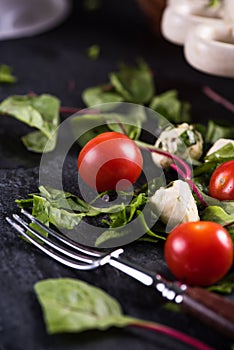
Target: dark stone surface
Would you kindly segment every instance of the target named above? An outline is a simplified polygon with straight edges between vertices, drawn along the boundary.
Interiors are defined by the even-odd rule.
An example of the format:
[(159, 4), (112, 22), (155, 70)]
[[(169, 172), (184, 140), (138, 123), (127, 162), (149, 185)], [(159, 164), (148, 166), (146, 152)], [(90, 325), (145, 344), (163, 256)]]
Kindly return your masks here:
[[(61, 266), (35, 250), (18, 237), (5, 221), (5, 216), (10, 215), (17, 209), (14, 202), (16, 198), (22, 198), (37, 190), (40, 156), (26, 152), (20, 141), (20, 137), (29, 131), (27, 127), (8, 117), (0, 117), (0, 229), (1, 233), (0, 250), (0, 350), (69, 350), (80, 349), (85, 350), (154, 349), (190, 349), (175, 341), (155, 333), (130, 329), (121, 330), (113, 329), (106, 332), (89, 332), (77, 335), (48, 336), (45, 331), (41, 311), (33, 291), (33, 284), (39, 280), (51, 277), (76, 277), (100, 287), (118, 299), (126, 314), (162, 323), (176, 328), (207, 343), (215, 349), (225, 350), (230, 349), (230, 343), (227, 339), (195, 320), (181, 313), (175, 313), (164, 308), (161, 300), (154, 291), (143, 286), (110, 267), (106, 267), (90, 272), (75, 272)], [(135, 2), (129, 0), (122, 2), (105, 0), (101, 9), (93, 13), (85, 12), (79, 1), (75, 2), (72, 14), (60, 27), (36, 37), (0, 42), (1, 62), (12, 65), (19, 81), (13, 86), (0, 86), (0, 100), (12, 94), (22, 94), (30, 92), (54, 94), (60, 98), (64, 106), (82, 107), (81, 92), (88, 87), (105, 81), (110, 71), (115, 70), (119, 61), (134, 63), (136, 56), (143, 56), (155, 72), (156, 85), (159, 92), (176, 87), (182, 96), (193, 104), (193, 113), (197, 121), (203, 121), (209, 118), (233, 120), (232, 114), (203, 95), (201, 89), (203, 85), (208, 85), (233, 101), (234, 81), (230, 79), (218, 78), (199, 73), (188, 66), (183, 57), (182, 49), (152, 35), (142, 14)], [(126, 247), (125, 256), (133, 261), (153, 270), (168, 274), (162, 255), (162, 246), (137, 242)], [(99, 44), (101, 48), (101, 57), (94, 63), (88, 59), (85, 51), (91, 44)], [(69, 81), (74, 81), (74, 90), (69, 89)]]

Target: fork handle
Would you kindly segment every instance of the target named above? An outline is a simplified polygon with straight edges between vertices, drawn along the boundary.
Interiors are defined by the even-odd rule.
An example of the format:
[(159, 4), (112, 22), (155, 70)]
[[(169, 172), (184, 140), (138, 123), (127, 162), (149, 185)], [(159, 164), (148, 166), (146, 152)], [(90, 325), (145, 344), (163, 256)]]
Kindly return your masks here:
[(181, 305), (183, 310), (192, 315), (209, 326), (213, 328), (234, 340), (234, 303), (229, 300), (218, 295), (201, 288), (197, 287), (188, 287), (183, 295), (183, 299)]
[(162, 295), (165, 298), (181, 305), (181, 308), (189, 314), (196, 317), (197, 319), (230, 338), (234, 340), (234, 303), (227, 299), (200, 287), (192, 287), (174, 282), (170, 282), (161, 277), (160, 275), (155, 275), (155, 287)]
[(166, 299), (175, 303), (180, 304), (182, 309), (204, 323), (230, 338), (234, 340), (234, 303), (227, 299), (200, 287), (192, 287), (176, 282), (170, 282), (166, 280), (159, 275), (154, 276), (155, 284), (153, 285), (162, 295)]
[(118, 257), (111, 256), (107, 262), (114, 267), (120, 270), (144, 284), (154, 288), (167, 300), (180, 304), (183, 310), (194, 316), (202, 322), (215, 329), (225, 335), (234, 340), (234, 303), (227, 299), (200, 287), (190, 287), (185, 285), (167, 281), (160, 274), (155, 274)]

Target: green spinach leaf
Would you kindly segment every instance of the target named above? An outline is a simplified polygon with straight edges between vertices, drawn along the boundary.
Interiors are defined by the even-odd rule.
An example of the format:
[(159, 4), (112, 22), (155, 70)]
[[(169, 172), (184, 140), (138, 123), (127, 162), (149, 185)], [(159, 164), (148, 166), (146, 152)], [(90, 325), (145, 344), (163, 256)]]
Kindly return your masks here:
[(151, 100), (150, 107), (151, 108), (166, 118), (171, 122), (174, 123), (189, 122), (191, 118), (190, 115), (190, 111), (191, 107), (189, 103), (180, 101), (178, 98), (178, 92), (175, 90), (170, 90), (166, 92), (156, 96)]
[(100, 46), (96, 44), (92, 45), (87, 49), (87, 54), (89, 58), (93, 61), (98, 59), (100, 54)]
[[(70, 193), (48, 187), (40, 186), (39, 189), (40, 193), (35, 194), (31, 194), (29, 199), (16, 200), (17, 205), (22, 208), (28, 209), (32, 207), (32, 214), (39, 220), (48, 226), (52, 224), (58, 228), (70, 230), (75, 229), (78, 236), (79, 234), (79, 226), (83, 219), (87, 217), (97, 217), (99, 224), (103, 226), (103, 233), (95, 239), (95, 244), (98, 246), (107, 242), (123, 236), (128, 236), (132, 234), (132, 226), (130, 230), (127, 224), (138, 218), (136, 223), (132, 222), (137, 231), (140, 225), (143, 229), (146, 236), (150, 236), (155, 241), (161, 239), (165, 240), (163, 233), (155, 233), (149, 228), (142, 211), (148, 199), (145, 193), (132, 193), (124, 192), (119, 193), (119, 203), (106, 206), (100, 206), (99, 197), (94, 199), (89, 205), (77, 196)], [(129, 204), (125, 204), (126, 196), (130, 196)], [(152, 217), (152, 212), (148, 209), (147, 216)]]
[(89, 114), (79, 115), (72, 118), (71, 123), (72, 131), (74, 136), (77, 140), (80, 146), (84, 146), (87, 142), (101, 133), (109, 131), (113, 131), (123, 133), (123, 132), (131, 138), (135, 140), (139, 138), (141, 131), (141, 127), (146, 118), (144, 111), (139, 107), (136, 114), (128, 110), (127, 116), (116, 113), (107, 113)]
[(225, 211), (230, 215), (233, 215), (234, 211), (234, 201), (225, 201), (227, 200), (219, 201), (219, 200), (212, 197), (208, 195), (200, 190), (199, 190), (201, 194), (208, 206), (217, 206), (221, 208)]
[(232, 125), (220, 125), (215, 122), (211, 120), (208, 122), (207, 129), (207, 130), (205, 138), (205, 142), (213, 144), (219, 139), (222, 138), (231, 138), (232, 140), (234, 133), (234, 126)]
[(229, 143), (228, 143), (216, 151), (210, 154), (203, 159), (208, 162), (214, 162), (218, 165), (224, 162), (234, 159), (234, 146), (231, 142)]
[[(118, 242), (120, 238), (127, 237), (131, 237), (133, 232), (136, 230), (142, 232), (146, 232), (143, 236), (138, 239), (155, 243), (161, 240), (166, 240), (165, 233), (160, 231), (158, 233), (157, 230), (152, 231), (145, 219), (143, 212), (138, 208), (134, 208), (134, 204), (132, 209), (131, 207), (130, 213), (124, 210), (124, 205), (122, 212), (118, 212), (116, 215), (112, 215), (111, 219), (112, 221), (108, 221), (107, 224), (110, 228), (109, 230), (105, 231), (96, 239), (95, 246), (98, 247), (110, 247), (112, 243), (115, 246)], [(127, 225), (133, 218), (137, 218), (137, 222), (133, 222), (131, 228)], [(153, 215), (151, 211), (150, 213), (151, 217)], [(147, 212), (147, 217), (149, 214)]]
[(112, 88), (109, 84), (104, 84), (106, 85), (102, 85), (85, 89), (82, 94), (82, 98), (87, 107), (91, 107), (102, 104), (107, 103), (123, 102), (123, 97)]
[(59, 113), (60, 101), (55, 97), (50, 95), (44, 94), (39, 96), (32, 96), (28, 95), (18, 96), (12, 96), (4, 100), (0, 104), (0, 113), (3, 114), (9, 115), (30, 126), (39, 130), (31, 133), (23, 137), (22, 140), (25, 146), (31, 151), (39, 153), (52, 151), (55, 147), (57, 136), (57, 128), (59, 124)]
[(154, 92), (154, 86), (153, 77), (151, 72), (148, 66), (145, 62), (141, 60), (138, 64), (138, 66), (129, 66), (122, 64), (119, 71), (110, 74), (110, 81), (113, 86), (118, 93), (123, 97), (126, 102), (130, 102), (140, 104), (144, 104), (149, 102), (153, 96)]
[(215, 284), (207, 288), (210, 290), (210, 291), (219, 293), (228, 294), (232, 293), (234, 286), (234, 273), (229, 273), (231, 274), (227, 274), (225, 277)]
[(127, 225), (133, 218), (137, 211), (145, 205), (147, 201), (147, 197), (144, 193), (140, 193), (137, 197), (132, 200), (130, 204), (126, 205), (122, 204), (121, 206), (120, 204), (120, 209), (118, 212), (110, 214), (110, 221), (109, 226), (112, 228), (123, 226)]
[(114, 326), (117, 327), (123, 327), (135, 322), (136, 322), (136, 319), (123, 315), (121, 307), (116, 300), (100, 289), (81, 281), (67, 278), (62, 278), (58, 279), (49, 279), (36, 283), (34, 288), (38, 299), (42, 307), (46, 326), (48, 333), (51, 334), (65, 332), (81, 332), (86, 330), (95, 329), (104, 330)]
[(226, 226), (231, 224), (233, 223), (234, 225), (234, 214), (228, 214), (224, 209), (219, 206), (210, 206), (206, 208), (202, 214), (202, 220), (207, 221), (213, 221), (222, 225), (222, 226)]
[(200, 190), (206, 193), (210, 192), (209, 191), (208, 188), (211, 175), (214, 171), (221, 163), (234, 159), (234, 147), (232, 143), (227, 144), (216, 151), (204, 157), (204, 163), (194, 168), (194, 174), (193, 172), (194, 177), (193, 180)]
[[(79, 225), (83, 217), (87, 215), (88, 216), (98, 215), (99, 213), (90, 207), (83, 201), (79, 198), (69, 193), (49, 188), (49, 187), (39, 186), (40, 194), (32, 194), (32, 215), (40, 221), (48, 225), (52, 224), (59, 228), (64, 228), (70, 230)], [(28, 200), (17, 200), (17, 204), (22, 208), (28, 208), (29, 202)]]
[(3, 64), (1, 64), (0, 67), (0, 83), (6, 83), (11, 84), (16, 82), (17, 80), (17, 79), (12, 73), (12, 68), (10, 66)]

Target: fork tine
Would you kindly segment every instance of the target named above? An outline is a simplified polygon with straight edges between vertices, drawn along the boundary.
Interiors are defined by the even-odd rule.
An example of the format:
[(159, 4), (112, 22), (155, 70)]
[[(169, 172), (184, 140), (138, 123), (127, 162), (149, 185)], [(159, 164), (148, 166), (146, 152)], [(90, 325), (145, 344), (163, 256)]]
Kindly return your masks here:
[(22, 209), (21, 208), (21, 213), (25, 215), (27, 217), (33, 222), (36, 223), (36, 224), (58, 240), (62, 242), (63, 244), (67, 245), (76, 250), (91, 256), (96, 257), (101, 257), (102, 255), (103, 254), (99, 251), (89, 248), (84, 247), (80, 244), (71, 240), (67, 237), (66, 238), (66, 239), (60, 234), (54, 230), (46, 226), (41, 222), (38, 220), (28, 212), (26, 210)]
[(85, 257), (84, 256), (77, 253), (73, 253), (73, 252), (67, 249), (61, 245), (59, 245), (51, 240), (47, 237), (44, 236), (37, 231), (29, 225), (29, 224), (16, 214), (13, 214), (13, 218), (19, 223), (27, 230), (31, 232), (33, 235), (46, 244), (57, 251), (73, 259), (88, 263), (92, 263), (93, 260), (91, 258)]
[[(67, 266), (74, 269), (81, 270), (89, 270), (94, 269), (100, 266), (100, 259), (96, 259), (92, 260), (90, 258), (90, 262), (82, 263), (84, 264), (79, 264), (59, 254), (54, 252), (39, 242), (37, 241), (25, 231), (26, 230), (15, 221), (8, 217), (6, 217), (7, 222), (18, 232), (31, 243), (46, 254), (47, 255), (66, 266)], [(43, 236), (40, 236), (40, 240), (41, 238)]]

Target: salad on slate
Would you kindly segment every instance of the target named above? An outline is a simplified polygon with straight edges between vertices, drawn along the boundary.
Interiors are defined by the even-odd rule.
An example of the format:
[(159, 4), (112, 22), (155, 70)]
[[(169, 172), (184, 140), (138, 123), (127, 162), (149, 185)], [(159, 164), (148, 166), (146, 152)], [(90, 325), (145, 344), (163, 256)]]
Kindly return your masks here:
[[(91, 128), (78, 141), (81, 150), (78, 155), (78, 172), (87, 187), (98, 191), (98, 195), (88, 203), (77, 193), (65, 192), (55, 188), (40, 186), (38, 193), (31, 194), (25, 199), (16, 199), (16, 203), (22, 208), (32, 209), (32, 214), (47, 225), (51, 225), (68, 230), (74, 230), (78, 236), (82, 231), (82, 223), (90, 220), (101, 226), (104, 230), (92, 243), (98, 247), (106, 247), (120, 236), (127, 236), (129, 225), (136, 217), (145, 234), (137, 239), (148, 241), (155, 245), (159, 241), (165, 241), (165, 258), (169, 268), (177, 279), (188, 284), (206, 286), (213, 290), (230, 293), (234, 284), (233, 263), (234, 220), (234, 125), (223, 126), (209, 120), (206, 126), (192, 123), (189, 103), (180, 100), (177, 91), (172, 90), (156, 95), (153, 76), (147, 64), (141, 60), (137, 66), (131, 67), (122, 64), (118, 72), (110, 73), (107, 83), (87, 89), (83, 92), (83, 99), (88, 109), (73, 119), (73, 127), (81, 130), (84, 125), (98, 119), (99, 127)], [(60, 102), (54, 96), (43, 95), (39, 96), (12, 96), (0, 104), (0, 113), (12, 116), (38, 129), (24, 138), (23, 141), (27, 149), (42, 153), (44, 144), (50, 142), (45, 151), (52, 151), (56, 145), (56, 139), (51, 136), (59, 124)], [(115, 123), (109, 123), (110, 117), (107, 110), (100, 113), (90, 113), (91, 106), (114, 102), (136, 104), (144, 107), (137, 115), (131, 115), (130, 125), (120, 113), (115, 114)], [(144, 133), (144, 125), (149, 122), (144, 108), (148, 108), (161, 114), (169, 122), (157, 128), (157, 137), (149, 142)], [(156, 176), (145, 180), (144, 173), (144, 156), (149, 158), (153, 169), (162, 169)], [(98, 206), (100, 199), (110, 205), (102, 207)], [(118, 201), (110, 204), (118, 196)], [(147, 206), (146, 214), (143, 209)], [(126, 205), (126, 198), (130, 199)]]

